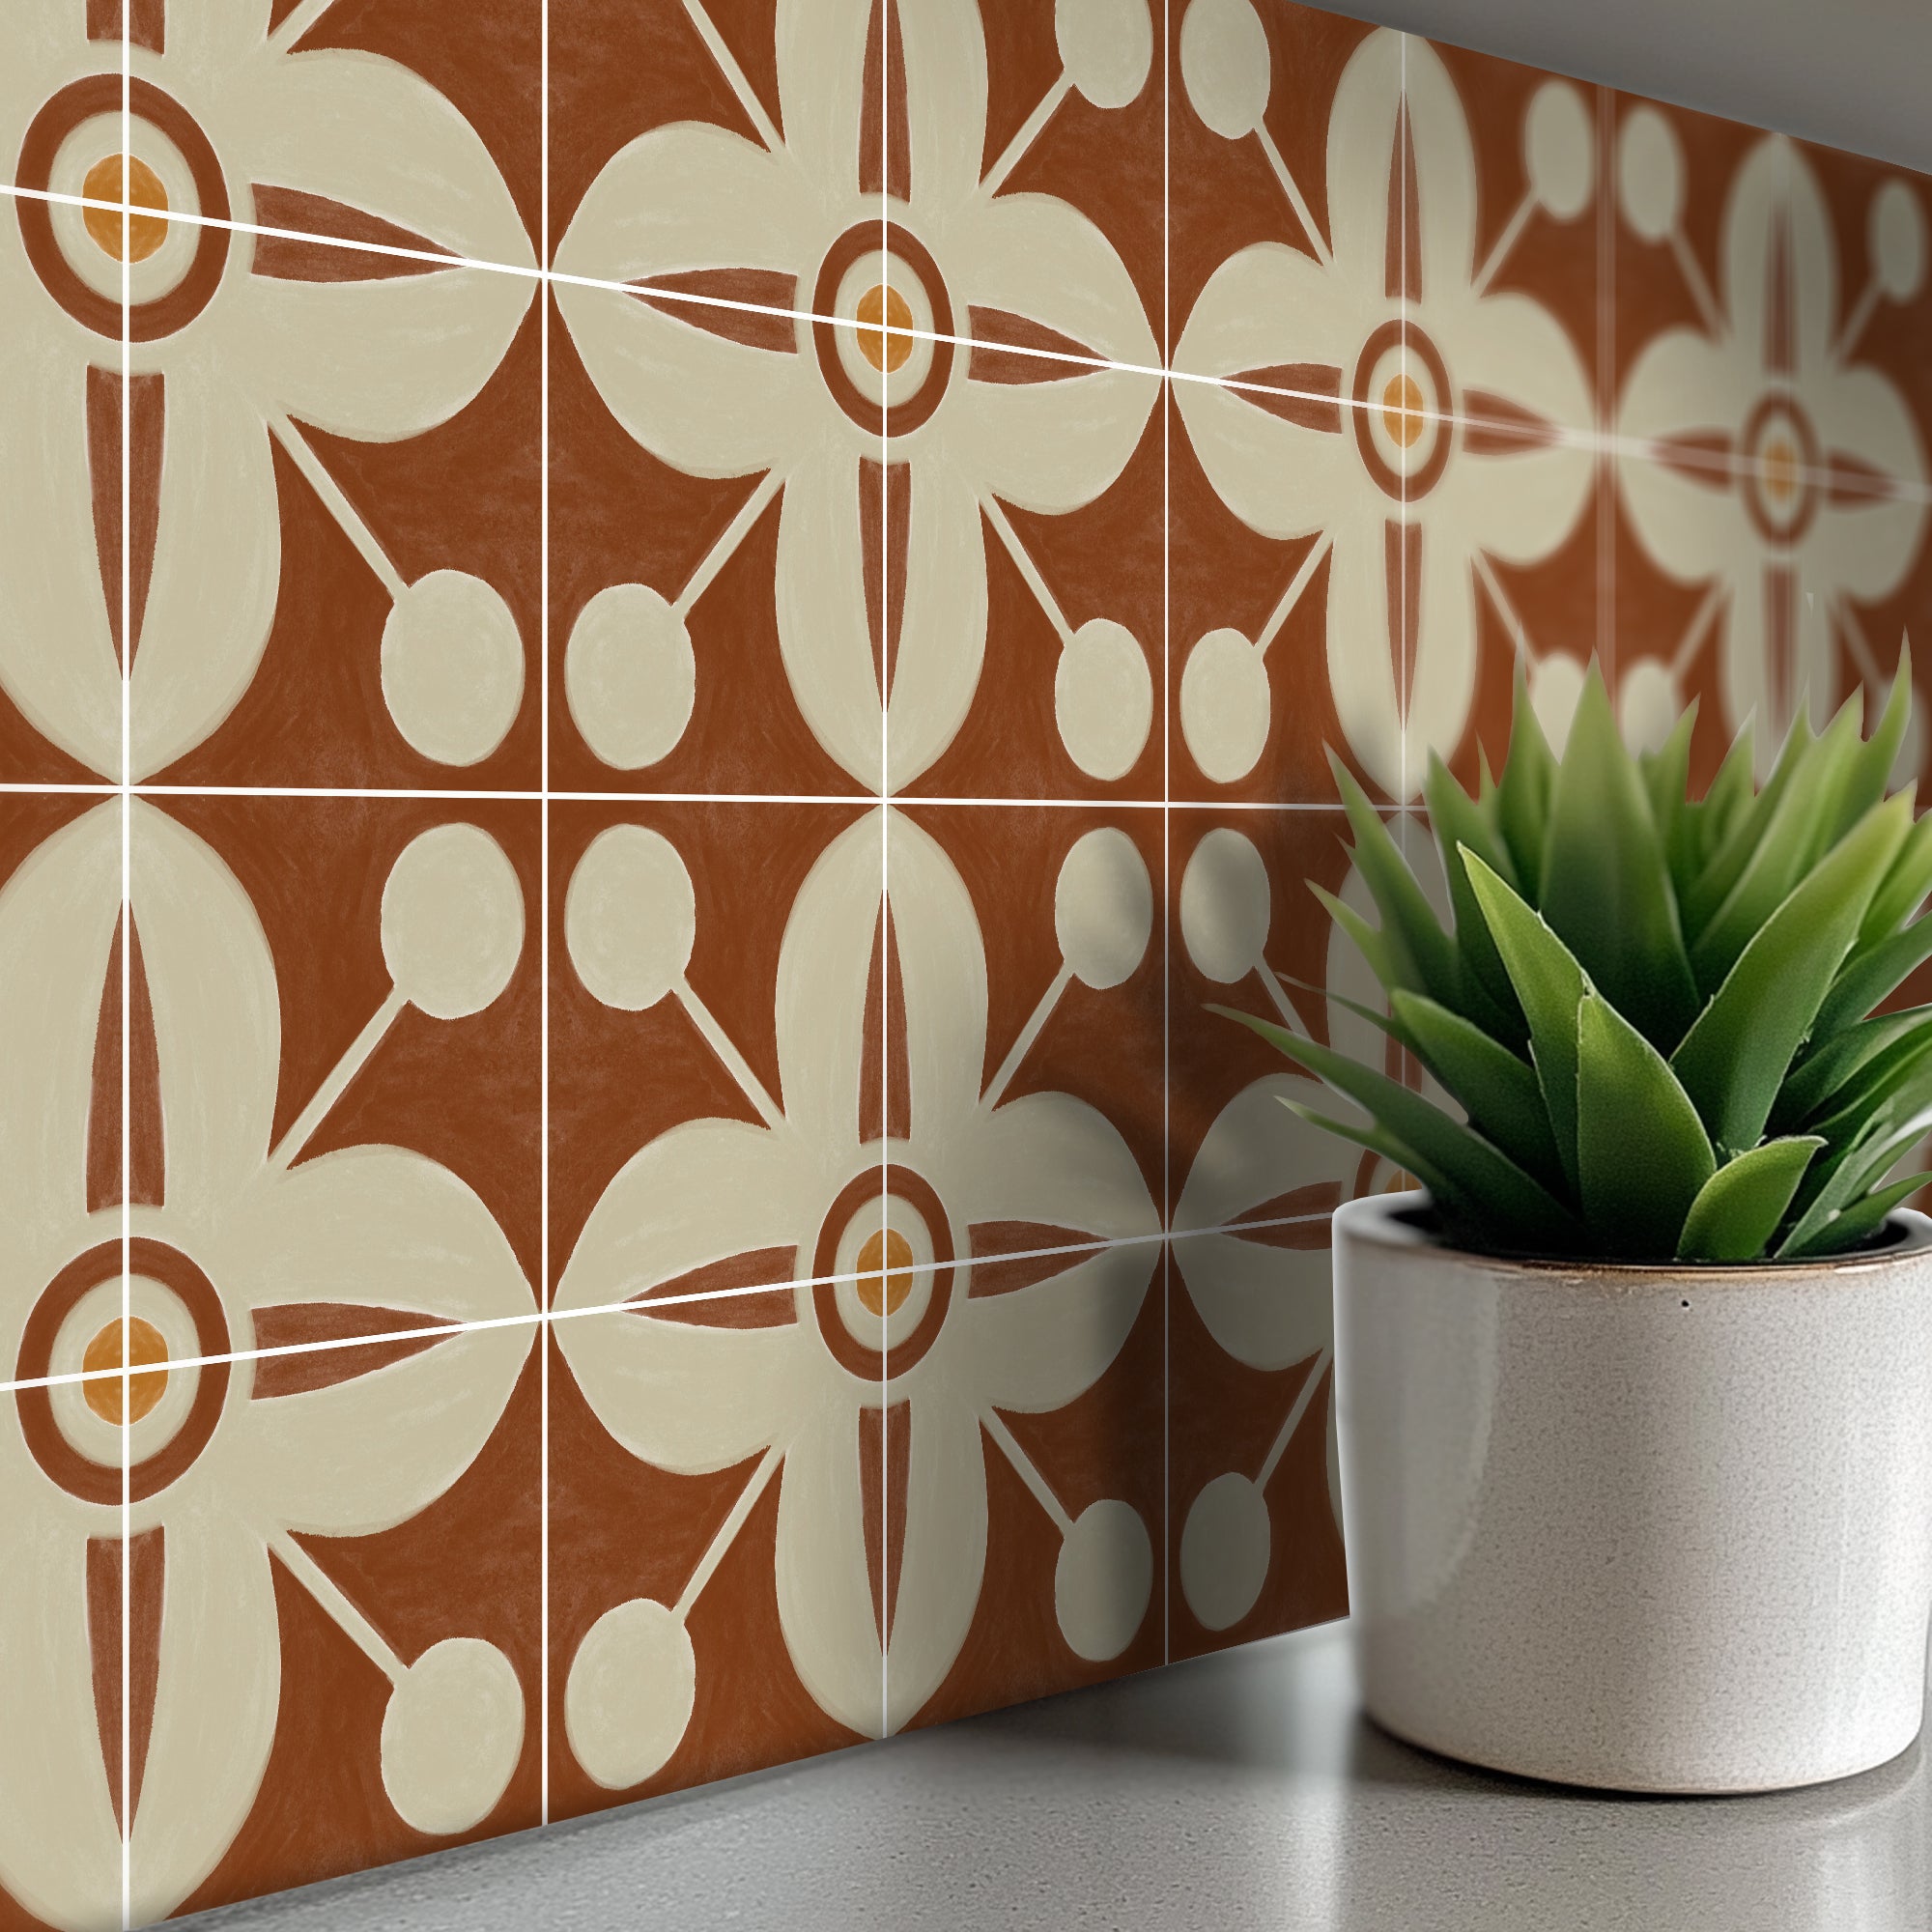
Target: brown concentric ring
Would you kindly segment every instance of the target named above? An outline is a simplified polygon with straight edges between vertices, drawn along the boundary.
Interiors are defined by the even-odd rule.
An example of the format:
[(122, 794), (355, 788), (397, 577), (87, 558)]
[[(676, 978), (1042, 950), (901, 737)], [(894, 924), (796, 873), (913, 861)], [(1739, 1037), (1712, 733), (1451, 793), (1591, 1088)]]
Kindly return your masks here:
[[(92, 1289), (122, 1274), (123, 1244), (119, 1239), (100, 1243), (64, 1267), (43, 1291), (24, 1326), (14, 1373), (21, 1381), (40, 1380), (49, 1374), (53, 1349), (66, 1316)], [(86, 1502), (114, 1506), (122, 1500), (122, 1470), (91, 1462), (69, 1443), (54, 1415), (50, 1388), (40, 1386), (15, 1390), (18, 1417), (26, 1445), (46, 1474), (68, 1492)], [(200, 1370), (193, 1402), (182, 1427), (166, 1444), (128, 1471), (128, 1500), (141, 1501), (168, 1487), (185, 1472), (209, 1442), (220, 1418), (230, 1378), (230, 1363), (210, 1362)], [(128, 1272), (158, 1282), (178, 1295), (193, 1319), (200, 1354), (206, 1358), (230, 1352), (230, 1332), (219, 1298), (204, 1270), (178, 1250), (147, 1236), (128, 1242)]]
[[(1753, 525), (1770, 546), (1790, 550), (1802, 542), (1819, 512), (1824, 493), (1819, 489), (1820, 450), (1815, 432), (1794, 397), (1776, 390), (1760, 398), (1747, 417), (1736, 446), (1746, 466), (1743, 494)], [(1764, 499), (1762, 471), (1756, 454), (1766, 422), (1775, 416), (1782, 418), (1790, 427), (1797, 441), (1799, 504), (1797, 516), (1782, 525), (1771, 516)]]
[[(1452, 388), (1447, 365), (1433, 341), (1416, 327), (1399, 318), (1385, 322), (1370, 335), (1358, 358), (1351, 385), (1355, 438), (1364, 465), (1385, 494), (1399, 500), (1413, 501), (1430, 493), (1439, 481), (1449, 461), (1452, 441), (1451, 410)], [(1388, 463), (1374, 442), (1373, 414), (1383, 408), (1378, 399), (1371, 400), (1368, 391), (1376, 365), (1391, 347), (1406, 347), (1423, 364), (1435, 387), (1436, 406), (1432, 417), (1436, 430), (1435, 446), (1424, 467), (1406, 477)]]
[[(955, 1256), (947, 1216), (936, 1191), (917, 1172), (895, 1167), (890, 1170), (889, 1194), (903, 1200), (921, 1215), (933, 1241), (932, 1293), (914, 1333), (886, 1351), (867, 1348), (847, 1329), (838, 1309), (837, 1285), (822, 1278), (812, 1293), (820, 1333), (836, 1360), (856, 1377), (873, 1381), (909, 1371), (928, 1352), (944, 1324), (953, 1284)], [(822, 1224), (811, 1272), (821, 1278), (835, 1273), (839, 1239), (855, 1214), (868, 1202), (879, 1199), (881, 1177), (875, 1168), (854, 1177), (835, 1199)]]
[[(90, 75), (58, 91), (37, 113), (22, 143), (15, 173), (16, 185), (34, 194), (46, 193), (59, 147), (75, 126), (96, 115), (121, 113), (122, 78), (117, 72)], [(119, 340), (122, 327), (120, 301), (92, 288), (68, 262), (54, 232), (50, 203), (21, 195), (14, 200), (27, 256), (46, 288), (70, 314), (98, 334)], [(218, 287), (230, 249), (230, 232), (223, 227), (199, 227), (194, 256), (182, 279), (165, 294), (128, 308), (128, 324), (130, 339), (145, 343), (176, 332), (199, 315)], [(230, 219), (230, 204), (218, 159), (199, 126), (174, 99), (146, 78), (128, 81), (129, 116), (147, 121), (172, 139), (187, 162), (199, 201), (199, 213), (218, 222)]]
[[(814, 346), (821, 373), (840, 408), (862, 427), (874, 434), (907, 434), (919, 428), (936, 412), (949, 385), (954, 357), (953, 314), (938, 264), (922, 242), (896, 224), (868, 222), (851, 227), (830, 247), (821, 267), (812, 296)], [(906, 401), (887, 407), (863, 394), (838, 356), (838, 334), (852, 323), (829, 321), (845, 272), (864, 255), (875, 250), (899, 257), (917, 276), (932, 307), (934, 336), (931, 364), (918, 391)]]

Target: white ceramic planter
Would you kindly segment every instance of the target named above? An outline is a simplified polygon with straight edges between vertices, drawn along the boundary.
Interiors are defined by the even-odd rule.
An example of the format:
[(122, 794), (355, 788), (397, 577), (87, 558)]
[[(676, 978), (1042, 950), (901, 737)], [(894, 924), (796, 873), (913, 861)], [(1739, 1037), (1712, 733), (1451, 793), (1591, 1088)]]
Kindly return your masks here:
[(1907, 1748), (1921, 1723), (1932, 1577), (1932, 1221), (1900, 1212), (1885, 1248), (1846, 1261), (1743, 1268), (1516, 1264), (1447, 1250), (1417, 1220), (1423, 1195), (1357, 1200), (1335, 1214), (1337, 1383), (1344, 1520), (1364, 1700), (1371, 1716), (1399, 1736), (1456, 1756), (1528, 1776), (1627, 1790), (1713, 1793), (1786, 1788), (1867, 1770)]

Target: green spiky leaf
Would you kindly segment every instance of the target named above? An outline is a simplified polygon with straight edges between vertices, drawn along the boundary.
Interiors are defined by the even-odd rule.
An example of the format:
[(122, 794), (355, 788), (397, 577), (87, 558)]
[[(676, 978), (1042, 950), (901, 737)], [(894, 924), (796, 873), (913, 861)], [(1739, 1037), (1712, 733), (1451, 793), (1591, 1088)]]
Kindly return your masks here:
[(1398, 991), (1392, 998), (1394, 1016), (1406, 1039), (1445, 1089), (1464, 1107), (1472, 1126), (1548, 1187), (1562, 1188), (1564, 1178), (1535, 1071), (1528, 1064), (1472, 1023), (1422, 996)]
[(1678, 1240), (1677, 1255), (1681, 1260), (1710, 1263), (1745, 1263), (1763, 1254), (1789, 1207), (1812, 1155), (1824, 1143), (1816, 1136), (1792, 1136), (1770, 1141), (1732, 1158), (1711, 1176), (1692, 1202)]

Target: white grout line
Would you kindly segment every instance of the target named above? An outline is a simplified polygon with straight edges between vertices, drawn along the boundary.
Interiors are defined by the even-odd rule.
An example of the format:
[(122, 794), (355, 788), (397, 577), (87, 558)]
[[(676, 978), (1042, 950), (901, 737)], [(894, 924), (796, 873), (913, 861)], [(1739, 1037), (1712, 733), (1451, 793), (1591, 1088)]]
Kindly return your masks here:
[[(540, 359), (540, 457), (539, 717), (541, 805), (539, 951), (542, 1004), (540, 1037), (539, 1309), (548, 1309), (551, 1293), (551, 1109), (552, 1088), (551, 910), (551, 302), (548, 287), (538, 287)], [(540, 1826), (551, 1822), (552, 1668), (551, 1356), (550, 1327), (546, 1321), (535, 1339), (540, 1351), (539, 1739)], [(550, 212), (550, 0), (540, 0), (541, 152), (539, 199), (540, 261), (547, 270), (551, 259)]]
[[(749, 1285), (545, 1311), (534, 1306), (526, 1313), (469, 1321), (453, 1320), (374, 1333), (167, 1359), (139, 1369), (144, 1374), (239, 1364), (405, 1343), (447, 1340), (469, 1334), (522, 1327), (551, 1327), (580, 1320), (627, 1315), (650, 1317), (659, 1311), (840, 1285), (870, 1277), (853, 1270), (802, 1278), (786, 1278)], [(1227, 1236), (1242, 1236), (1327, 1221), (1324, 1212), (1265, 1218), (1037, 1248), (961, 1257), (958, 1264), (989, 1268), (1023, 1262), (1088, 1259), (1134, 1249)], [(137, 1371), (108, 1368), (0, 1381), (0, 1395), (112, 1379)]]
[[(1172, 596), (1171, 408), (1167, 388), (1161, 393), (1163, 483), (1162, 548), (1162, 678), (1159, 697), (1162, 739), (1162, 883), (1161, 919), (1163, 1022), (1162, 1046), (1162, 1221), (1172, 1216), (1172, 909), (1175, 901), (1172, 875)], [(1165, 1251), (1161, 1259), (1163, 1477), (1161, 1560), (1162, 1659), (1171, 1662), (1172, 1463), (1171, 1264)], [(1171, 268), (1171, 145), (1172, 64), (1171, 0), (1162, 0), (1163, 117), (1162, 327), (1163, 360), (1172, 361)]]
[[(131, 984), (133, 931), (131, 912), (131, 669), (135, 641), (131, 627), (131, 298), (132, 218), (127, 158), (132, 153), (130, 41), (125, 30), (121, 40), (121, 176), (120, 351), (120, 530), (121, 754), (119, 774), (121, 850), (120, 963), (120, 1038), (121, 1459), (119, 1609), (120, 1690), (119, 1786), (121, 1817), (121, 1902), (124, 1932), (131, 1923), (132, 1836), (134, 1810), (131, 1772)], [(130, 0), (121, 0), (124, 30)]]
[[(886, 804), (879, 813), (881, 884), (880, 918), (880, 1209), (882, 1230), (891, 1195), (891, 960), (892, 952), (890, 866), (891, 787), (890, 728), (891, 669), (893, 653), (890, 544), (892, 486), (891, 405), (889, 385), (881, 390), (879, 455), (881, 469), (879, 523), (880, 558), (879, 623), (880, 750), (879, 795)], [(891, 1345), (888, 1336), (880, 1351), (880, 1542), (882, 1573), (878, 1582), (881, 1661), (879, 1734), (890, 1735), (891, 1528), (890, 1412)], [(898, 23), (894, 0), (881, 0), (874, 17), (880, 27), (881, 66), (879, 83), (881, 170), (879, 217), (881, 257), (891, 260), (890, 194), (893, 169), (891, 98), (893, 28)], [(883, 1275), (889, 1260), (882, 1251), (880, 1264)]]

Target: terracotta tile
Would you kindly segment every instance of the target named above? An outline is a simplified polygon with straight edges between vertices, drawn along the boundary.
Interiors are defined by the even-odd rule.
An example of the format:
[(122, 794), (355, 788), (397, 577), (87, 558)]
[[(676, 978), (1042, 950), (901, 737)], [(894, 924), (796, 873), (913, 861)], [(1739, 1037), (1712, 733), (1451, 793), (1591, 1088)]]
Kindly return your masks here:
[[(986, 388), (969, 381), (961, 398), (1041, 398), (1065, 388), (1067, 409), (1105, 420), (1108, 453), (1082, 480), (1037, 490), (1038, 444), (1030, 454), (1019, 416), (996, 435), (937, 440), (922, 444), (910, 462), (914, 517), (924, 489), (947, 507), (948, 584), (908, 610), (889, 753), (899, 789), (939, 798), (1161, 798), (1165, 746), (1155, 693), (1163, 678), (1163, 445), (1158, 379), (1114, 372), (1022, 387)], [(1052, 447), (1066, 440), (1069, 427), (1049, 415), (1033, 424)]]
[(892, 219), (909, 244), (895, 261), (894, 284), (911, 311), (912, 324), (971, 339), (976, 380), (1013, 383), (1053, 379), (1001, 349), (1034, 349), (1158, 368), (1164, 299), (1164, 64), (1158, 57), (1160, 7), (1139, 0), (1094, 9), (958, 6), (951, 0), (895, 0), (888, 71), (886, 157)]
[(95, 1103), (97, 1093), (119, 1093), (122, 1034), (118, 967), (120, 804), (15, 792), (0, 797), (0, 1012), (9, 1069), (8, 1265), (0, 1291), (0, 1520), (7, 1524), (0, 1575), (0, 1694), (11, 1719), (0, 1740), (0, 1926), (107, 1927), (121, 1923), (120, 1762), (121, 1382), (44, 1385), (43, 1378), (82, 1373), (93, 1343), (120, 1360), (121, 1118)]
[(823, 1244), (836, 1256), (852, 1213), (880, 1188), (879, 1140), (888, 1082), (903, 1080), (903, 1062), (881, 1052), (886, 978), (879, 952), (883, 840), (876, 810), (835, 804), (642, 803), (553, 805), (551, 859), (552, 1251), (559, 1307), (605, 1307), (642, 1295), (766, 1285), (838, 1271), (816, 1264)]
[(884, 465), (881, 426), (855, 391), (842, 401), (828, 385), (810, 325), (767, 318), (734, 342), (610, 291), (559, 286), (551, 331), (552, 784), (559, 789), (877, 795), (883, 752), (878, 639), (890, 625), (895, 669), (925, 601), (908, 600), (904, 553), (887, 541), (926, 508), (906, 464)]
[(224, 325), (135, 345), (130, 475), (134, 653), (131, 699), (135, 777), (189, 784), (534, 788), (540, 780), (538, 636), (541, 554), (540, 331), (532, 280), (474, 269), (403, 273), (391, 257), (239, 235), (216, 299)]
[[(1303, 810), (1230, 813), (1178, 809), (1173, 827), (1176, 937), (1170, 1014), (1170, 1156), (1177, 1193), (1170, 1251), (1171, 1654), (1177, 1657), (1340, 1615), (1346, 1608), (1341, 1549), (1331, 1493), (1328, 1215), (1343, 1199), (1400, 1180), (1387, 1165), (1295, 1119), (1279, 1104), (1286, 1096), (1333, 1112), (1331, 1096), (1255, 1036), (1207, 1009), (1212, 1003), (1256, 1011), (1407, 1078), (1402, 1056), (1371, 1025), (1322, 999), (1320, 987), (1381, 1008), (1375, 978), (1307, 888), (1312, 880), (1375, 917), (1342, 843), (1348, 828), (1341, 811)], [(1422, 827), (1398, 820), (1405, 842), (1421, 845)]]
[(876, 0), (841, 0), (834, 7), (727, 0), (697, 17), (672, 0), (572, 0), (551, 12), (551, 219), (554, 265), (562, 273), (651, 289), (643, 306), (729, 337), (734, 306), (858, 320), (860, 296), (883, 285), (883, 274), (848, 287), (851, 270), (876, 249), (886, 182), (883, 40)]
[[(154, 1680), (152, 1717), (129, 1861), (136, 1922), (180, 1908), (194, 1911), (537, 1824), (541, 1773), (541, 1418), (536, 1323), (450, 1335), (411, 1350), (354, 1346), (234, 1364), (221, 1423), (191, 1473), (134, 1511), (134, 1549), (156, 1569), (153, 1620), (134, 1655)], [(206, 1745), (211, 1715), (220, 1715), (216, 1755)]]
[[(862, 1459), (878, 1407), (858, 1383), (846, 1394), (788, 1288), (766, 1296), (714, 1298), (663, 1314), (607, 1313), (560, 1321), (551, 1332), (551, 1804), (557, 1818), (832, 1749), (881, 1729), (882, 1677), (873, 1609), (883, 1517), (864, 1511)], [(808, 1392), (815, 1396), (810, 1419), (791, 1413)]]
[(1622, 713), (1634, 736), (1652, 736), (1674, 710), (1694, 696), (1700, 705), (1695, 771), (1707, 777), (1747, 717), (1755, 711), (1760, 767), (1766, 768), (1798, 706), (1804, 700), (1820, 724), (1854, 685), (1887, 685), (1903, 639), (1932, 630), (1926, 554), (1932, 538), (1932, 503), (1883, 485), (1854, 493), (1780, 468), (1663, 464), (1626, 454), (1619, 462), (1620, 513), (1615, 592)]

